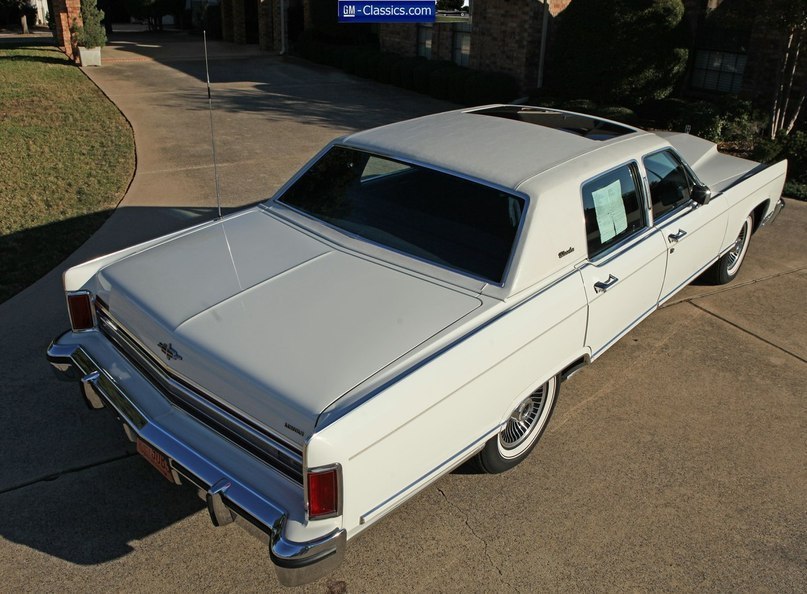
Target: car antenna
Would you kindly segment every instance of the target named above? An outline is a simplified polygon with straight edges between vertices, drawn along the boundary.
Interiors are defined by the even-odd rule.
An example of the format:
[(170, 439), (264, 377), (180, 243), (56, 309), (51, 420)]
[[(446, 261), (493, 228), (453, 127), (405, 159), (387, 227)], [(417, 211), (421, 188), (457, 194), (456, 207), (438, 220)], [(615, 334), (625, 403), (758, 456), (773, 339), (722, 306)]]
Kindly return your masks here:
[(218, 176), (213, 117), (212, 99), (210, 82), (206, 36), (206, 30), (203, 29), (203, 39), (205, 62), (205, 68), (209, 111), (211, 138), (212, 154), (216, 196), (218, 219), (222, 217), (221, 209), (219, 176)]

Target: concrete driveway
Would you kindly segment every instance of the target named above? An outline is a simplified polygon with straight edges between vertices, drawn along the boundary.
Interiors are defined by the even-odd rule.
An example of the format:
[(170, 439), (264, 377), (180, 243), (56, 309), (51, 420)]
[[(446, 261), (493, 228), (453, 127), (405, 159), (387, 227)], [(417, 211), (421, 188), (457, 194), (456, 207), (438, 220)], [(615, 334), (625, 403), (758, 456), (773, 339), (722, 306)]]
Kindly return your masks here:
[[(807, 204), (790, 202), (774, 226), (756, 234), (740, 277), (729, 287), (690, 286), (672, 303), (650, 317), (589, 368), (565, 383), (552, 423), (529, 461), (499, 477), (456, 472), (444, 478), (350, 544), (345, 564), (329, 578), (305, 588), (310, 592), (728, 590), (787, 592), (801, 590), (807, 581), (807, 464), (805, 400), (807, 389), (807, 254)], [(75, 387), (52, 380), (43, 353), (50, 339), (68, 326), (58, 276), (68, 264), (211, 217), (215, 201), (200, 42), (182, 35), (129, 34), (105, 49), (105, 65), (88, 73), (133, 123), (138, 150), (138, 170), (125, 200), (103, 228), (64, 265), (0, 307), (4, 376), (0, 427), (0, 582), (5, 590), (280, 591), (264, 547), (237, 527), (213, 528), (200, 501), (188, 489), (171, 486), (129, 447), (112, 416), (85, 410)], [(233, 45), (211, 44), (216, 134), (223, 203), (231, 208), (267, 197), (327, 140), (353, 130), (447, 108), (446, 103)]]

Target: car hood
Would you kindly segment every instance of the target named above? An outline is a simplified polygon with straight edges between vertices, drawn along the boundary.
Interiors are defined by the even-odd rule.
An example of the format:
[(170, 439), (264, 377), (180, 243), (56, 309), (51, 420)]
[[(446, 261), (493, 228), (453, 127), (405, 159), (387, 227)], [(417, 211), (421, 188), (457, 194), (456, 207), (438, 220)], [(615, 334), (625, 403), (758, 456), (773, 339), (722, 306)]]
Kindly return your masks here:
[[(300, 443), (313, 432), (318, 415), (343, 394), (481, 305), (479, 298), (375, 261), (339, 250), (258, 207), (133, 254), (101, 269), (89, 285), (107, 305), (113, 318), (166, 366), (256, 422)], [(180, 356), (168, 360), (158, 344), (168, 344)]]

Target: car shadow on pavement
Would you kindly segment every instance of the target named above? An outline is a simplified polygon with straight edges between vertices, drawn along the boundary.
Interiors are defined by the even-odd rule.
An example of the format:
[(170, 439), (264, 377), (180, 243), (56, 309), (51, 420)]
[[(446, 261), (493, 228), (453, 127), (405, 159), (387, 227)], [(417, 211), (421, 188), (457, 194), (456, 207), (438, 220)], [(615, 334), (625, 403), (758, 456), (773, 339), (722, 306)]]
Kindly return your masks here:
[(133, 550), (130, 543), (151, 535), (202, 510), (204, 505), (190, 485), (175, 486), (167, 482), (142, 457), (133, 456), (59, 476), (51, 481), (39, 483), (1, 495), (4, 509), (14, 511), (0, 515), (0, 537), (76, 564), (89, 565), (107, 562), (126, 555)]
[[(105, 411), (89, 411), (83, 403), (76, 383), (59, 381), (51, 375), (45, 353), (50, 341), (69, 327), (61, 281), (61, 273), (73, 264), (215, 218), (215, 207), (193, 207), (124, 207), (117, 209), (94, 235), (64, 262), (22, 292), (0, 305), (0, 329), (13, 340), (0, 342), (0, 356), (8, 371), (0, 389), (0, 452), (0, 504), (7, 512), (0, 515), (0, 537), (79, 564), (99, 563), (124, 555), (131, 549), (127, 543), (160, 530), (200, 510), (204, 506), (190, 489), (171, 485), (135, 453), (116, 419)], [(43, 229), (29, 229), (12, 235), (10, 239), (33, 250), (46, 250), (48, 243), (41, 243)], [(86, 225), (89, 215), (49, 224), (43, 235), (53, 237)], [(224, 215), (237, 209), (222, 209)]]

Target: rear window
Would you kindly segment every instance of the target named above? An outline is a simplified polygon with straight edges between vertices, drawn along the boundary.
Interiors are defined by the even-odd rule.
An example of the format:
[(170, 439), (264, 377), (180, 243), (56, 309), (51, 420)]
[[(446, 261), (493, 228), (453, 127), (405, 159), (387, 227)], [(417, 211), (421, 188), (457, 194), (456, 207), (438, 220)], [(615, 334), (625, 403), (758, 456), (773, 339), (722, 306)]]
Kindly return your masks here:
[(386, 247), (426, 261), (499, 283), (503, 281), (526, 205), (523, 198), (453, 175), (338, 146), (329, 150), (280, 197), (279, 201), (333, 226)]

